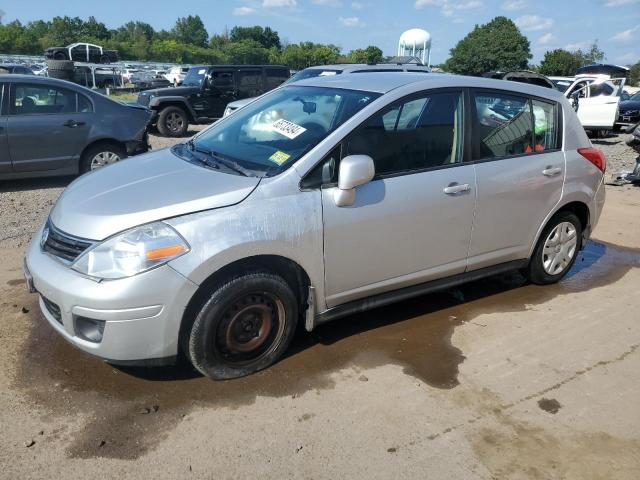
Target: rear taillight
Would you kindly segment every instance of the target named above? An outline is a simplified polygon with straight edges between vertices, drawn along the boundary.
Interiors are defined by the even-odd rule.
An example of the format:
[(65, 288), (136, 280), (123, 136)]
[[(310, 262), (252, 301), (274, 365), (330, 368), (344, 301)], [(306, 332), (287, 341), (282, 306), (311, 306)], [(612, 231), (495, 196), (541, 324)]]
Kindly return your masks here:
[(578, 153), (589, 161), (594, 165), (602, 172), (604, 173), (606, 169), (606, 158), (603, 152), (599, 149), (591, 147), (593, 148), (581, 148), (577, 149)]

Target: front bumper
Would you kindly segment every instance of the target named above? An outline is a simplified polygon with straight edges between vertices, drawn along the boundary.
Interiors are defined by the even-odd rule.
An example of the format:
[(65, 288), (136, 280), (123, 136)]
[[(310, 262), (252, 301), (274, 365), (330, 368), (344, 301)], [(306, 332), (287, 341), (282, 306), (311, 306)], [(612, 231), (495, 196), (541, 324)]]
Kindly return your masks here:
[[(179, 330), (184, 310), (198, 287), (170, 267), (166, 265), (132, 277), (118, 280), (96, 282), (74, 271), (57, 259), (41, 250), (38, 240), (41, 236), (41, 230), (35, 236), (28, 250), (25, 262), (25, 276), (40, 296), (40, 307), (49, 324), (69, 342), (86, 352), (111, 362), (130, 364), (160, 363), (159, 359), (177, 356)], [(94, 320), (103, 327), (101, 339), (97, 341), (89, 341), (78, 326), (86, 319)]]

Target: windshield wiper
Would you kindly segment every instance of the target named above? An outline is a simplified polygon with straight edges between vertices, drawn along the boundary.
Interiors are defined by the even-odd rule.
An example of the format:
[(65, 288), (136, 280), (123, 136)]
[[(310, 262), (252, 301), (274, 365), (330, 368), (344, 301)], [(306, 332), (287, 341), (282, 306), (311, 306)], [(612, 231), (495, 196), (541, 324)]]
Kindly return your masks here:
[[(207, 160), (203, 159), (204, 162), (209, 166), (219, 169), (221, 165), (228, 169), (247, 177), (253, 177), (258, 176), (255, 171), (245, 168), (235, 161), (222, 157), (219, 153), (206, 149), (196, 147), (192, 138), (187, 143), (188, 148), (193, 151), (203, 154), (207, 156)], [(209, 159), (213, 160), (213, 162), (206, 161)]]

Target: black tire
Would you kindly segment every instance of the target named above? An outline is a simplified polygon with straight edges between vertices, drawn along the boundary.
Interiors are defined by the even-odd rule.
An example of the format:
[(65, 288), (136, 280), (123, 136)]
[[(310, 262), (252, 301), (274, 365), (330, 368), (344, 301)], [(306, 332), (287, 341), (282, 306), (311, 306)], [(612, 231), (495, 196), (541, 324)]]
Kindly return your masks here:
[[(118, 157), (118, 161), (126, 158), (126, 151), (119, 145), (115, 143), (108, 143), (104, 142), (92, 146), (88, 148), (83, 152), (80, 163), (80, 173), (86, 173), (92, 170), (92, 164), (95, 157), (102, 153), (110, 153), (115, 155)], [(97, 167), (93, 170), (100, 167)]]
[(157, 122), (157, 128), (161, 135), (168, 137), (180, 137), (185, 135), (189, 125), (189, 121), (187, 115), (183, 109), (173, 106), (169, 106), (160, 111)]
[[(529, 264), (527, 268), (524, 272), (525, 276), (534, 284), (543, 285), (555, 283), (561, 280), (572, 267), (582, 246), (582, 228), (581, 223), (577, 216), (573, 213), (568, 211), (561, 211), (552, 218), (545, 227), (541, 234)], [(545, 253), (545, 245), (550, 236), (559, 225), (567, 223), (572, 224), (575, 231), (575, 236), (576, 240), (571, 259), (567, 262), (559, 262), (559, 269), (548, 272), (545, 268), (545, 262), (549, 261), (553, 258)], [(553, 252), (564, 257), (562, 250)], [(558, 246), (554, 248), (564, 248), (564, 246)]]
[(54, 54), (53, 58), (57, 61), (69, 60), (67, 55), (66, 54), (66, 53), (59, 51)]
[(195, 368), (204, 375), (212, 379), (221, 380), (242, 377), (259, 371), (275, 363), (287, 349), (294, 335), (298, 319), (298, 302), (295, 294), (285, 280), (279, 276), (264, 270), (236, 276), (218, 285), (197, 313), (189, 331), (183, 337), (183, 350)]
[(105, 55), (102, 55), (99, 60), (99, 63), (102, 64), (108, 64), (111, 62), (109, 56)]

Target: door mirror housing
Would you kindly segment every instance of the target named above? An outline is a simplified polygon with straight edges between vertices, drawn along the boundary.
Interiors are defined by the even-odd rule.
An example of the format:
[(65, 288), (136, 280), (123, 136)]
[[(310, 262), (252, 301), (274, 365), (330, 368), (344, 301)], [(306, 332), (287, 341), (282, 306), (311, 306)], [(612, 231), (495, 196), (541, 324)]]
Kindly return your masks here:
[(339, 169), (338, 182), (338, 187), (334, 194), (334, 201), (337, 206), (349, 206), (355, 204), (356, 188), (371, 181), (375, 174), (375, 168), (373, 159), (366, 155), (349, 155), (341, 160)]

